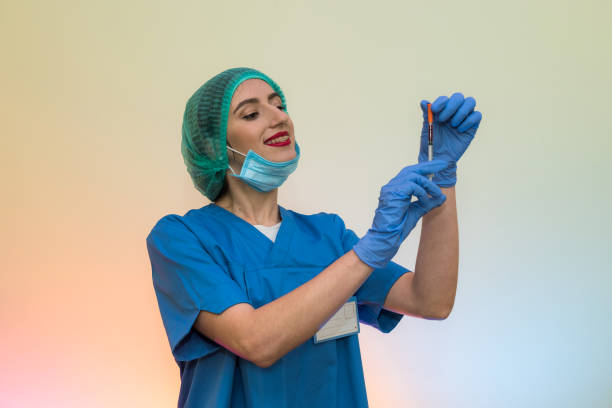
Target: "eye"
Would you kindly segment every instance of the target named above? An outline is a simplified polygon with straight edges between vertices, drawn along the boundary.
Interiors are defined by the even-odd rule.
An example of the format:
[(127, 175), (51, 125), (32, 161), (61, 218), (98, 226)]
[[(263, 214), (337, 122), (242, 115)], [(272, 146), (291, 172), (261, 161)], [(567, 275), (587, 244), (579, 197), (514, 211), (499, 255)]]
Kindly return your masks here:
[[(258, 112), (254, 112), (248, 115), (243, 116), (244, 119), (251, 120), (255, 118), (255, 116), (253, 116), (258, 114)], [(282, 111), (286, 111), (286, 106), (282, 105), (281, 105), (277, 107)]]

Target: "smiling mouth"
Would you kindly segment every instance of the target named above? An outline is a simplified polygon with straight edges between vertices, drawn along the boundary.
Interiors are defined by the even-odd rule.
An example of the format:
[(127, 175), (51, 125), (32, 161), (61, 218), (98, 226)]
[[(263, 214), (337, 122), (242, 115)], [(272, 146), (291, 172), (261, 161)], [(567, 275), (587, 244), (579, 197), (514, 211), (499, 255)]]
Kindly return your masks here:
[(284, 144), (290, 140), (289, 136), (280, 136), (269, 140), (263, 144), (269, 145), (273, 145)]

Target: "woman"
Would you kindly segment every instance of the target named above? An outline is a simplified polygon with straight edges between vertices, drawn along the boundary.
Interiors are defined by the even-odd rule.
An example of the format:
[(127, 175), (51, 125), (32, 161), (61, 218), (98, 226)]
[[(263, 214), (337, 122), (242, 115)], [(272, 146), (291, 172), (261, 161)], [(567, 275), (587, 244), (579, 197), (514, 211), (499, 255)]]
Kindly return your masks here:
[[(358, 339), (359, 321), (386, 333), (393, 329), (405, 313), (433, 320), (446, 317), (453, 305), (457, 276), (457, 224), (454, 194), (456, 163), (472, 139), (480, 121), (480, 113), (472, 111), (476, 102), (459, 94), (438, 98), (431, 107), (436, 117), (435, 156), (443, 160), (427, 161), (427, 128), (423, 129), (420, 163), (406, 167), (382, 188), (372, 226), (360, 240), (335, 213), (299, 214), (277, 204), (278, 188), (298, 165), (300, 152), (282, 90), (271, 78), (252, 68), (230, 68), (203, 84), (187, 102), (183, 123), (182, 155), (196, 188), (211, 200), (210, 204), (182, 215), (170, 214), (160, 219), (147, 237), (155, 291), (173, 355), (180, 368), (181, 382), (178, 407), (367, 407), (367, 400)], [(424, 219), (416, 274), (390, 260), (419, 219), (434, 208), (436, 213)], [(427, 100), (420, 103), (425, 113)], [(433, 173), (433, 182), (426, 177)]]

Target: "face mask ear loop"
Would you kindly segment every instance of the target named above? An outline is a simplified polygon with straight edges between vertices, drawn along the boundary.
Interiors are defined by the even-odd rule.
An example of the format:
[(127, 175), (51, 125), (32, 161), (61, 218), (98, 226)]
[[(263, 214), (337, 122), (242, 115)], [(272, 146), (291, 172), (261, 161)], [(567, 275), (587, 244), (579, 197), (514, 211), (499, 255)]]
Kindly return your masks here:
[[(232, 155), (234, 155), (234, 152), (238, 153), (246, 157), (246, 156), (239, 152), (226, 145), (226, 148), (232, 151)], [(234, 171), (230, 164), (228, 162), (228, 166), (231, 171), (235, 177), (237, 175)], [(233, 159), (235, 160), (234, 156)]]
[(242, 153), (226, 145), (226, 148), (232, 151), (240, 154), (246, 157), (247, 156)]

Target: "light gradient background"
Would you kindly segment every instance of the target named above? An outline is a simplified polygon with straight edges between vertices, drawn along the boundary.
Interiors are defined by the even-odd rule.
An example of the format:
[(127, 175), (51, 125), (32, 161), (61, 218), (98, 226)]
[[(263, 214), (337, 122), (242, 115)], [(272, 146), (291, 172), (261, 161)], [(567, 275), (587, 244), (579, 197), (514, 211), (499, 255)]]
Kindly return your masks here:
[[(421, 119), (419, 101), (459, 91), (475, 98), (484, 119), (471, 146), (460, 161), (457, 191), (460, 237), (459, 283), (453, 312), (447, 320), (431, 321), (407, 317), (387, 336), (363, 325), (360, 337), (369, 400), (371, 407), (612, 407), (611, 309), (610, 106), (612, 61), (609, 1), (467, 1), (455, 2), (253, 1), (215, 2), (193, 1), (5, 1), (0, 2), (0, 121), (2, 173), (2, 218), (0, 286), (0, 405), (4, 407), (175, 407), (179, 388), (179, 373), (171, 355), (154, 294), (145, 238), (157, 220), (168, 213), (181, 214), (209, 203), (192, 185), (180, 155), (181, 118), (187, 98), (210, 77), (232, 66), (251, 66), (268, 74), (284, 89), (302, 151), (300, 166), (279, 191), (279, 203), (301, 213), (336, 212), (361, 236), (370, 226), (381, 187), (405, 165), (416, 163)], [(420, 223), (394, 259), (412, 270), (418, 246)]]

